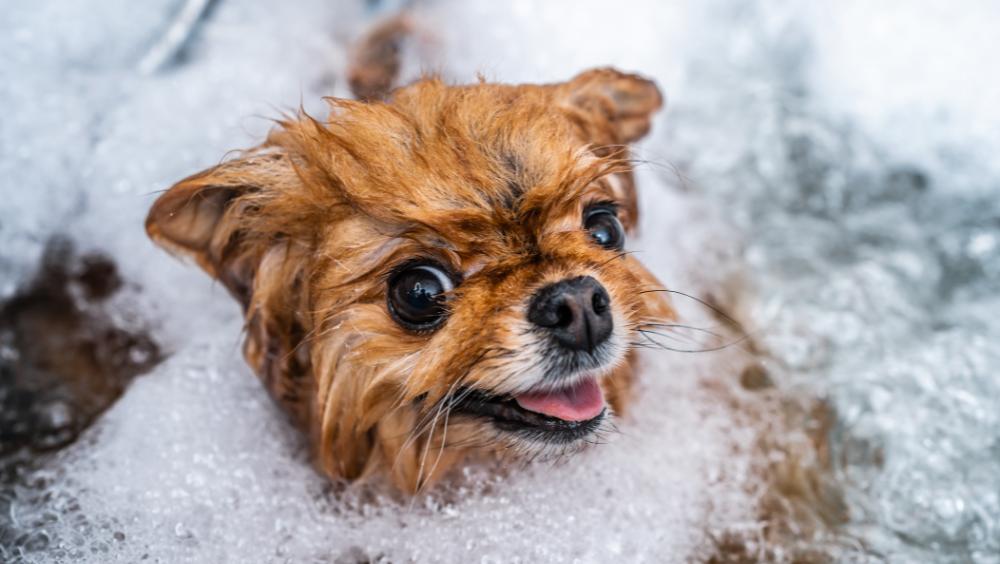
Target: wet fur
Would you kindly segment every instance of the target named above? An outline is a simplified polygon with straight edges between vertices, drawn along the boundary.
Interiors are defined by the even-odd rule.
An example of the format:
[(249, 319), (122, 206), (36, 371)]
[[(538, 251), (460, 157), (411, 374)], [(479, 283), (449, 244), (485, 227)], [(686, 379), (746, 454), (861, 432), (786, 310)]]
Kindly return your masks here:
[[(477, 454), (513, 453), (534, 456), (566, 453), (496, 432), (488, 423), (450, 414), (449, 404), (464, 385), (499, 393), (516, 393), (536, 367), (524, 313), (525, 302), (541, 286), (568, 276), (591, 275), (601, 281), (612, 298), (617, 335), (616, 365), (603, 375), (602, 386), (613, 410), (624, 411), (632, 382), (631, 353), (639, 324), (674, 316), (662, 293), (640, 290), (663, 287), (633, 256), (605, 250), (590, 241), (580, 222), (585, 205), (612, 200), (626, 228), (634, 228), (638, 213), (627, 144), (643, 137), (663, 100), (653, 82), (611, 69), (595, 69), (562, 83), (546, 85), (477, 84), (453, 87), (431, 78), (394, 91), (384, 103), (330, 99), (332, 112), (325, 122), (303, 115), (283, 119), (263, 144), (231, 160), (178, 182), (156, 201), (147, 220), (147, 232), (159, 245), (195, 261), (234, 295), (246, 310), (245, 358), (273, 396), (309, 435), (318, 467), (332, 478), (351, 480), (384, 472), (404, 491), (415, 491), (444, 473), (457, 460)], [(450, 318), (431, 334), (414, 334), (394, 323), (386, 309), (386, 280), (397, 267), (419, 257), (435, 259), (463, 279), (449, 300)]]

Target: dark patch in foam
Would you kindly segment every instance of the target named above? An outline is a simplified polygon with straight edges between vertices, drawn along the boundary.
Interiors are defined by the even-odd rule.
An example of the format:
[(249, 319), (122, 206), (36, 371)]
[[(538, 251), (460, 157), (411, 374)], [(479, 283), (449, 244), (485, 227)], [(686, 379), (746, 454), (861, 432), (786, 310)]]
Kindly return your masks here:
[[(160, 362), (163, 358), (159, 346), (145, 331), (125, 327), (106, 311), (106, 301), (125, 285), (113, 261), (100, 253), (77, 256), (71, 242), (62, 238), (53, 238), (48, 244), (38, 272), (32, 281), (0, 306), (0, 457), (30, 460), (40, 454), (53, 451), (70, 444), (119, 398), (131, 381)], [(0, 458), (0, 483), (6, 482), (12, 466)]]
[[(41, 553), (55, 546), (70, 546), (68, 539), (53, 538), (48, 529), (55, 512), (25, 511), (24, 507), (57, 506), (70, 513), (62, 518), (81, 518), (79, 506), (71, 495), (48, 489), (54, 478), (38, 470), (51, 453), (71, 444), (119, 398), (133, 379), (159, 363), (164, 358), (156, 342), (132, 320), (126, 329), (119, 318), (109, 312), (105, 302), (125, 285), (113, 260), (101, 254), (77, 255), (70, 241), (56, 237), (49, 242), (35, 278), (7, 300), (0, 303), (0, 561), (12, 556), (18, 563), (26, 555)], [(125, 540), (123, 532), (107, 533), (109, 546)]]

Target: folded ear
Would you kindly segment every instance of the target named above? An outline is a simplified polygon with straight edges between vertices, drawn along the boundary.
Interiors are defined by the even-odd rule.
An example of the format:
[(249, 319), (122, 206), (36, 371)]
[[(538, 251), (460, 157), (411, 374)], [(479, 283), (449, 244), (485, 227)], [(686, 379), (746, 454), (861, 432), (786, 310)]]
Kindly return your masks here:
[(663, 98), (655, 83), (638, 75), (625, 73), (612, 68), (599, 68), (583, 72), (559, 87), (559, 96), (561, 103), (585, 120), (582, 124), (595, 144), (622, 144), (634, 142), (648, 133), (653, 114), (663, 106)]
[[(582, 140), (590, 145), (591, 151), (599, 157), (614, 156), (623, 160), (629, 159), (629, 148), (624, 146), (636, 141), (648, 133), (653, 114), (663, 106), (663, 99), (657, 86), (651, 81), (634, 74), (624, 73), (612, 68), (599, 68), (583, 72), (567, 82), (554, 85), (555, 103), (564, 110), (578, 131)], [(617, 180), (613, 184), (617, 200), (624, 210), (625, 226), (630, 232), (634, 230), (639, 218), (638, 202), (633, 174), (630, 170), (611, 175)]]
[[(175, 254), (192, 259), (227, 288), (242, 305), (246, 313), (246, 338), (244, 352), (248, 362), (274, 397), (303, 426), (310, 415), (309, 379), (300, 377), (309, 370), (309, 347), (301, 344), (310, 321), (299, 313), (310, 310), (301, 302), (307, 298), (301, 287), (301, 275), (308, 253), (301, 245), (293, 245), (286, 232), (264, 222), (257, 211), (269, 201), (288, 201), (302, 182), (288, 158), (283, 153), (258, 151), (201, 172), (179, 182), (159, 197), (150, 211), (146, 221), (147, 232), (154, 242)], [(300, 214), (288, 213), (292, 221), (301, 222)]]
[(242, 239), (240, 221), (252, 206), (252, 195), (262, 190), (287, 181), (295, 176), (291, 167), (280, 154), (258, 154), (221, 164), (191, 176), (174, 185), (156, 200), (146, 219), (146, 230), (152, 240), (172, 253), (192, 259), (207, 272), (219, 281), (246, 307), (249, 303), (254, 274), (261, 253), (249, 248)]

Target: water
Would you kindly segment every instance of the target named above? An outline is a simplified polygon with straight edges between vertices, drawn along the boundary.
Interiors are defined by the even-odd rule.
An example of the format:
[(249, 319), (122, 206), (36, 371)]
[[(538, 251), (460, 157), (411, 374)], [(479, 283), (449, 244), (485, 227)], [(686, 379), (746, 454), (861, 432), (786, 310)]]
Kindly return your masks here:
[[(409, 503), (329, 484), (309, 468), (302, 442), (269, 401), (238, 356), (239, 312), (222, 290), (151, 247), (140, 224), (156, 190), (257, 140), (277, 111), (300, 105), (320, 114), (320, 95), (343, 95), (344, 46), (370, 16), (352, 3), (308, 2), (280, 8), (263, 2), (217, 3), (191, 43), (170, 66), (149, 75), (137, 70), (181, 4), (167, 0), (142, 5), (109, 1), (76, 8), (58, 3), (14, 3), (1, 25), (0, 98), (11, 111), (1, 122), (0, 289), (6, 298), (28, 279), (48, 237), (56, 230), (112, 255), (133, 287), (126, 291), (172, 357), (138, 381), (83, 439), (1, 494), (9, 529), (20, 533), (0, 554), (32, 561), (365, 561), (456, 561), (475, 553), (487, 561), (703, 560), (721, 551), (780, 560), (796, 553), (787, 538), (768, 539), (761, 509), (773, 495), (762, 476), (760, 437), (786, 455), (811, 433), (825, 439), (828, 476), (849, 518), (831, 534), (800, 535), (799, 540), (836, 559), (1000, 562), (1000, 355), (997, 351), (1000, 271), (1000, 168), (992, 158), (1000, 144), (1000, 84), (986, 56), (996, 50), (994, 5), (970, 2), (944, 10), (927, 4), (846, 2), (823, 8), (798, 2), (636, 2), (613, 8), (597, 2), (496, 3), (445, 1), (417, 3), (421, 55), (448, 78), (469, 81), (479, 71), (501, 81), (554, 81), (593, 65), (613, 64), (655, 76), (670, 104), (637, 154), (644, 218), (636, 251), (670, 287), (718, 300), (745, 324), (758, 361), (738, 347), (703, 355), (652, 354), (644, 363), (642, 398), (619, 436), (567, 464), (500, 470), (469, 467), (455, 485)], [(737, 376), (759, 361), (774, 388), (761, 394), (740, 389)], [(816, 400), (826, 407), (826, 417), (800, 416)], [(686, 311), (700, 324), (716, 323), (690, 303)]]

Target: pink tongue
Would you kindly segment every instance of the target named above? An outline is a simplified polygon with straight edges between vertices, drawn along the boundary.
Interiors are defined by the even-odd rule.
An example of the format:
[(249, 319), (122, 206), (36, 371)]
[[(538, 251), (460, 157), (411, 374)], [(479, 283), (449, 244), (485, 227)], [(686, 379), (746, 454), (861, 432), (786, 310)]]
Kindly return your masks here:
[(566, 421), (583, 421), (591, 419), (600, 414), (604, 407), (604, 401), (603, 394), (598, 383), (595, 378), (587, 378), (570, 387), (553, 391), (541, 392), (530, 392), (514, 396), (517, 403), (524, 409)]

